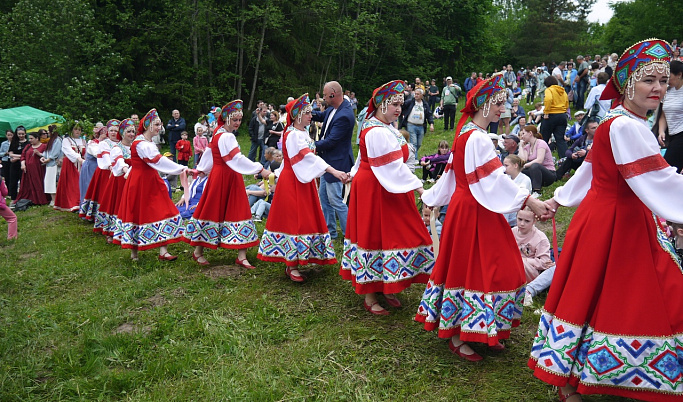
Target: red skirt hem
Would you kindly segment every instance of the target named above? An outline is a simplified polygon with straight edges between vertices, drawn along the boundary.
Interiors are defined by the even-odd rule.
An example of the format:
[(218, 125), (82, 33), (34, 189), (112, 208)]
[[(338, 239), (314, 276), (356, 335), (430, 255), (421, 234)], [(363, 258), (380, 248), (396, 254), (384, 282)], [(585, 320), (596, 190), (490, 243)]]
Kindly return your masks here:
[(259, 245), (259, 240), (243, 244), (227, 244), (221, 243), (217, 245), (203, 242), (192, 241), (186, 237), (184, 237), (179, 241), (183, 241), (193, 247), (201, 246), (205, 248), (209, 248), (210, 249), (215, 250), (219, 248), (230, 249), (237, 249), (235, 250), (250, 248)]
[(257, 254), (257, 258), (262, 261), (280, 263), (284, 263), (287, 265), (285, 266), (296, 267), (310, 264), (325, 265), (333, 265), (339, 262), (335, 258), (326, 260), (318, 259), (313, 258), (305, 260), (299, 260), (291, 261), (284, 258), (263, 256), (262, 254)]
[(425, 284), (429, 281), (430, 274), (421, 273), (411, 278), (392, 283), (388, 283), (381, 281), (379, 281), (367, 284), (358, 284), (349, 270), (340, 269), (339, 275), (345, 280), (351, 281), (355, 291), (358, 294), (378, 293), (391, 294), (399, 293), (416, 283)]
[(142, 251), (148, 250), (161, 247), (180, 242), (182, 238), (177, 238), (173, 239), (169, 239), (158, 243), (141, 246), (130, 244), (123, 244), (119, 241), (114, 240), (114, 244), (120, 245), (122, 249), (129, 249), (133, 250)]
[[(425, 316), (417, 314), (414, 319), (416, 321), (423, 324), (426, 331), (431, 331), (438, 330), (437, 337), (443, 339), (448, 339), (455, 335), (459, 335), (461, 340), (465, 342), (470, 342), (483, 343), (492, 346), (497, 344), (499, 340), (509, 339), (511, 330), (499, 330), (495, 336), (489, 336), (486, 334), (467, 332), (462, 332), (460, 326), (444, 330), (439, 330), (437, 322), (427, 322)], [(522, 321), (514, 319), (511, 325), (512, 328), (518, 327)]]

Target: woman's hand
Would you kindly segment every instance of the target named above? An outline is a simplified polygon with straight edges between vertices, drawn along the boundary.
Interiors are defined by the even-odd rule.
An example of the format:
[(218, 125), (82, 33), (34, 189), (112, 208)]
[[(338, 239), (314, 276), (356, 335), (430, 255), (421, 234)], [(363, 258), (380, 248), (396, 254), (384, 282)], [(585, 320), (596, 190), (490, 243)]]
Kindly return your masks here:
[(343, 183), (345, 183), (348, 181), (348, 177), (347, 173), (340, 171), (330, 167), (326, 171), (332, 175)]
[(422, 187), (417, 188), (416, 190), (421, 197), (424, 192), (424, 188)]
[[(533, 197), (529, 197), (526, 202), (526, 206), (528, 206), (536, 216), (538, 216), (545, 221), (544, 217), (550, 215), (549, 207), (546, 203), (537, 199)], [(554, 212), (553, 212), (550, 217), (554, 216)]]
[(26, 172), (26, 166), (25, 161), (21, 161), (21, 170), (24, 172)]
[(264, 167), (260, 173), (262, 177), (262, 178), (267, 179), (272, 173), (269, 169), (265, 169)]
[(544, 202), (547, 207), (547, 213), (543, 215), (540, 215), (541, 220), (546, 220), (554, 218), (555, 215), (557, 211), (560, 206), (560, 204), (556, 201), (552, 198)]
[(666, 136), (664, 131), (660, 131), (659, 136), (658, 134), (658, 139), (660, 146), (664, 147), (665, 145), (665, 140)]

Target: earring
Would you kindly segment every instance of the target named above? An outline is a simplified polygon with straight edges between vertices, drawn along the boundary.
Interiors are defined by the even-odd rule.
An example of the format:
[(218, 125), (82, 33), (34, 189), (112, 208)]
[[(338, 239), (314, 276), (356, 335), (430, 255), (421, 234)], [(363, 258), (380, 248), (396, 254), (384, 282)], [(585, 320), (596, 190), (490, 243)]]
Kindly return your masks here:
[(299, 113), (297, 117), (297, 122), (300, 124), (302, 120), (302, 114), (304, 113)]
[(388, 109), (388, 104), (386, 102), (382, 102), (380, 106), (380, 110), (382, 114), (386, 114)]
[(490, 102), (486, 102), (483, 107), (483, 117), (486, 118), (487, 118), (490, 112)]
[(627, 96), (629, 100), (633, 100), (635, 95), (635, 81), (632, 75), (631, 79), (629, 79), (627, 86)]

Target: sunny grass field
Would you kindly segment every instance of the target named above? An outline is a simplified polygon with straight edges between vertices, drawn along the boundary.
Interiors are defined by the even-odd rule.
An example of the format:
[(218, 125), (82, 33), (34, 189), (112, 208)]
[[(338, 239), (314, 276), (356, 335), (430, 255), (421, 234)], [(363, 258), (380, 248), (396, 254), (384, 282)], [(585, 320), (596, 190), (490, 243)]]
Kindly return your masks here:
[[(103, 236), (92, 234), (92, 227), (71, 214), (54, 211), (46, 207), (34, 207), (19, 214), (19, 241), (4, 240), (5, 224), (0, 225), (0, 401), (115, 400), (150, 401), (282, 400), (437, 401), (557, 401), (553, 388), (532, 377), (525, 365), (538, 320), (533, 310), (542, 306), (542, 297), (536, 299), (534, 307), (525, 310), (522, 326), (513, 331), (505, 352), (496, 354), (475, 345), (486, 359), (478, 364), (467, 363), (449, 352), (446, 343), (412, 320), (425, 285), (415, 285), (401, 296), (404, 307), (385, 317), (372, 316), (363, 309), (362, 300), (338, 274), (339, 265), (309, 269), (307, 283), (295, 284), (284, 275), (284, 265), (257, 261), (255, 247), (247, 255), (258, 268), (252, 272), (232, 265), (236, 251), (206, 251), (211, 267), (201, 268), (190, 259), (190, 247), (182, 243), (169, 247), (180, 258), (175, 262), (158, 262), (155, 251), (141, 252), (138, 264), (130, 261), (129, 252), (105, 243)], [(422, 150), (432, 154), (441, 138), (452, 141), (452, 134), (443, 134), (441, 121), (436, 123), (437, 131), (427, 135)], [(563, 235), (572, 212), (563, 208), (558, 216), (558, 229)], [(607, 397), (586, 397), (587, 401), (614, 401), (620, 399)], [(243, 149), (249, 146), (247, 135), (238, 136)], [(341, 255), (342, 242), (336, 242), (337, 257)], [(550, 224), (542, 225), (549, 235)], [(261, 231), (265, 223), (256, 223)]]

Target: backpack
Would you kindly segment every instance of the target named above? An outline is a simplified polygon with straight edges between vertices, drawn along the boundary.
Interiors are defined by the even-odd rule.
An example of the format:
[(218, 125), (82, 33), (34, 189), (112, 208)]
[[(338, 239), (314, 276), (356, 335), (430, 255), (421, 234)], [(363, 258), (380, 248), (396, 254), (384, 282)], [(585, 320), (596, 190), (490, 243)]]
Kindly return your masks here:
[(25, 211), (27, 210), (29, 206), (33, 205), (32, 201), (28, 199), (20, 199), (15, 203), (14, 208), (15, 211)]

